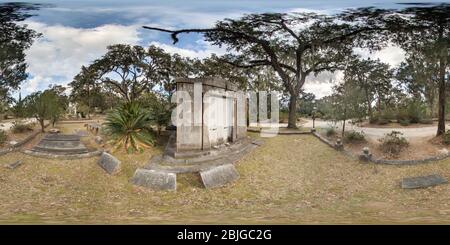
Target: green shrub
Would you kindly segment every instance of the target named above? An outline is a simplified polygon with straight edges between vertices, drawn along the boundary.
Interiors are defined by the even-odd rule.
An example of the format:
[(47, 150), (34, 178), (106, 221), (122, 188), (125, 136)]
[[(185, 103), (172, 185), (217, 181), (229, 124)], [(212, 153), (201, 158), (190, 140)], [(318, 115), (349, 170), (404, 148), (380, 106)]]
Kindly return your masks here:
[(402, 121), (408, 120), (410, 123), (408, 113), (405, 109), (399, 109), (397, 113), (397, 119), (399, 122)]
[(151, 118), (150, 113), (142, 108), (139, 103), (131, 102), (133, 103), (126, 103), (120, 106), (107, 115), (105, 124), (105, 132), (112, 138), (112, 142), (116, 148), (124, 147), (127, 152), (130, 153), (136, 150), (142, 152), (146, 148), (150, 147), (154, 143), (154, 138), (151, 132), (150, 126)]
[(384, 118), (379, 118), (379, 120), (377, 122), (378, 125), (385, 125), (389, 123), (390, 121)]
[(369, 123), (372, 124), (377, 124), (380, 118), (378, 114), (374, 114), (373, 116), (369, 118)]
[(425, 112), (425, 109), (423, 105), (420, 101), (415, 101), (413, 102), (408, 104), (407, 113), (408, 113), (408, 117), (411, 123), (419, 123), (424, 116)]
[(399, 124), (402, 126), (406, 126), (410, 125), (410, 123), (409, 119), (401, 119), (400, 121), (399, 119)]
[(433, 120), (429, 118), (424, 118), (426, 119), (421, 119), (420, 122), (422, 124), (433, 124)]
[(361, 142), (365, 141), (365, 137), (363, 132), (352, 131), (350, 132), (346, 132), (344, 137), (344, 141), (347, 142)]
[(33, 129), (32, 125), (24, 124), (15, 122), (12, 127), (12, 129), (11, 129), (13, 133), (22, 133), (30, 131), (33, 131)]
[(443, 138), (443, 143), (449, 145), (450, 143), (450, 130), (448, 130), (444, 133)]
[(382, 112), (380, 116), (380, 118), (390, 121), (396, 119), (396, 114), (393, 110), (389, 109), (387, 109), (383, 111)]
[(406, 139), (401, 135), (404, 135), (400, 132), (396, 131), (392, 131), (391, 133), (386, 134), (383, 138), (379, 139), (380, 143), (381, 143), (380, 148), (384, 153), (387, 153), (393, 155), (397, 155), (405, 148), (409, 145), (409, 144)]
[(337, 133), (336, 132), (335, 128), (331, 127), (330, 127), (326, 129), (326, 136), (331, 137), (329, 136), (333, 136)]
[(2, 145), (6, 142), (7, 138), (6, 132), (4, 130), (0, 130), (0, 145)]

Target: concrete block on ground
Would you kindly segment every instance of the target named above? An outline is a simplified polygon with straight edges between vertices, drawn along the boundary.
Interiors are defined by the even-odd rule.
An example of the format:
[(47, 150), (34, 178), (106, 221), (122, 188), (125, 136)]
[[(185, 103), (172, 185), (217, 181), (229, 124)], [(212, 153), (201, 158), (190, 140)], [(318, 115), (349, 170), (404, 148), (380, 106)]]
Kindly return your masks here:
[(237, 180), (238, 178), (239, 180), (239, 174), (234, 165), (230, 164), (224, 164), (226, 165), (222, 165), (211, 168), (200, 172), (200, 175), (203, 183), (206, 188), (211, 188), (220, 187)]
[(432, 175), (404, 178), (401, 183), (401, 187), (404, 189), (411, 189), (424, 188), (438, 185), (443, 184), (447, 184), (448, 182), (446, 179), (439, 175), (435, 174)]
[(176, 190), (176, 174), (163, 171), (155, 170), (141, 169), (137, 169), (131, 181), (133, 184), (153, 189), (158, 190)]
[(7, 165), (6, 167), (10, 169), (14, 169), (20, 166), (21, 164), (22, 166), (22, 161), (19, 160), (15, 162)]
[(97, 163), (109, 174), (114, 174), (120, 172), (121, 164), (121, 162), (109, 153), (103, 152), (99, 159)]

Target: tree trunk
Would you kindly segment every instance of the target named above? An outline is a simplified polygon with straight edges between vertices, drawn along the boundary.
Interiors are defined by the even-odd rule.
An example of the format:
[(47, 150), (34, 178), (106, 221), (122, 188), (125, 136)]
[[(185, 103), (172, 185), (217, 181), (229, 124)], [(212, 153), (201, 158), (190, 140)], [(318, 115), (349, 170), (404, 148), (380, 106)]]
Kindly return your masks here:
[(344, 139), (345, 129), (346, 115), (346, 107), (344, 110), (344, 116), (342, 130), (342, 134), (341, 135), (342, 139)]
[(368, 106), (368, 110), (369, 122), (372, 119), (373, 115), (372, 111), (371, 102), (369, 96), (368, 90), (366, 88), (365, 90), (366, 99)]
[(297, 124), (297, 115), (296, 111), (297, 107), (297, 103), (298, 95), (291, 94), (289, 104), (289, 111), (288, 124), (288, 128), (293, 128), (293, 129), (297, 128), (296, 122)]
[(88, 119), (91, 119), (91, 114), (90, 116), (91, 110), (91, 96), (90, 91), (90, 87), (88, 84)]
[(378, 108), (377, 109), (378, 113), (381, 113), (381, 103), (382, 105), (381, 101), (381, 97), (379, 95), (378, 100)]
[(44, 133), (45, 132), (45, 128), (44, 121), (43, 119), (38, 119), (39, 122), (41, 127), (41, 132)]
[(441, 55), (439, 64), (440, 66), (439, 76), (440, 82), (439, 80), (438, 103), (438, 127), (436, 136), (439, 136), (445, 133), (445, 112), (446, 94), (445, 89), (446, 91), (445, 78), (445, 70), (446, 68), (445, 59), (446, 58)]

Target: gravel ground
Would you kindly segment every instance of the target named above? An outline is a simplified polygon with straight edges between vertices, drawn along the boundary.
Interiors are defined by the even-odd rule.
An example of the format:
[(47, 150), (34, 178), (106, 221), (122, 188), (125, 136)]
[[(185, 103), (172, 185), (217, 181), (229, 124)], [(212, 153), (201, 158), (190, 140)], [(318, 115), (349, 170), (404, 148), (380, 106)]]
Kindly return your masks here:
[[(374, 140), (384, 137), (384, 135), (393, 131), (400, 131), (406, 139), (429, 138), (435, 136), (437, 130), (437, 126), (422, 126), (415, 128), (411, 126), (410, 127), (396, 128), (372, 127), (359, 127), (355, 125), (349, 124), (351, 123), (346, 123), (346, 131), (352, 130), (359, 131), (363, 131), (366, 136)], [(315, 120), (315, 126), (319, 128), (327, 128), (334, 124), (328, 121)], [(312, 119), (304, 119), (306, 122), (302, 124), (302, 127), (312, 127)], [(336, 127), (338, 127), (340, 131), (342, 127), (342, 123), (337, 123)]]
[[(266, 143), (247, 155), (236, 166), (241, 175), (240, 180), (223, 188), (208, 190), (202, 188), (196, 176), (184, 175), (178, 177), (178, 190), (174, 192), (158, 192), (130, 185), (129, 180), (136, 168), (144, 165), (151, 155), (160, 153), (160, 147), (137, 155), (126, 155), (121, 152), (116, 153), (123, 162), (124, 169), (118, 176), (108, 176), (96, 163), (97, 159), (64, 161), (41, 159), (17, 153), (11, 153), (0, 157), (0, 223), (110, 223), (197, 224), (232, 223), (266, 224), (345, 223), (450, 223), (450, 184), (419, 190), (404, 190), (399, 187), (400, 180), (404, 177), (437, 173), (449, 179), (450, 160), (417, 166), (390, 166), (358, 163), (337, 152), (310, 135), (285, 135), (266, 139)], [(6, 169), (4, 165), (21, 159), (25, 164), (14, 170)]]

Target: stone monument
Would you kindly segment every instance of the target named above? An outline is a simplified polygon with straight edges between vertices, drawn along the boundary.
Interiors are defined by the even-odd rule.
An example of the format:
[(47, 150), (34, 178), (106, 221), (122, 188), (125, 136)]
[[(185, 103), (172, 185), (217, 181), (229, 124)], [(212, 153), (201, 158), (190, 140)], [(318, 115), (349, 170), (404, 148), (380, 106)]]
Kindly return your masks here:
[(176, 98), (177, 106), (172, 116), (172, 122), (175, 122), (176, 130), (172, 134), (162, 156), (156, 156), (151, 159), (149, 164), (142, 169), (137, 169), (132, 180), (134, 184), (159, 190), (176, 190), (176, 174), (187, 173), (197, 173), (206, 188), (220, 187), (237, 180), (239, 176), (234, 164), (237, 160), (249, 151), (259, 145), (253, 142), (247, 135), (247, 96), (243, 93), (238, 91), (237, 87), (224, 79), (216, 78), (182, 78), (176, 80)]

